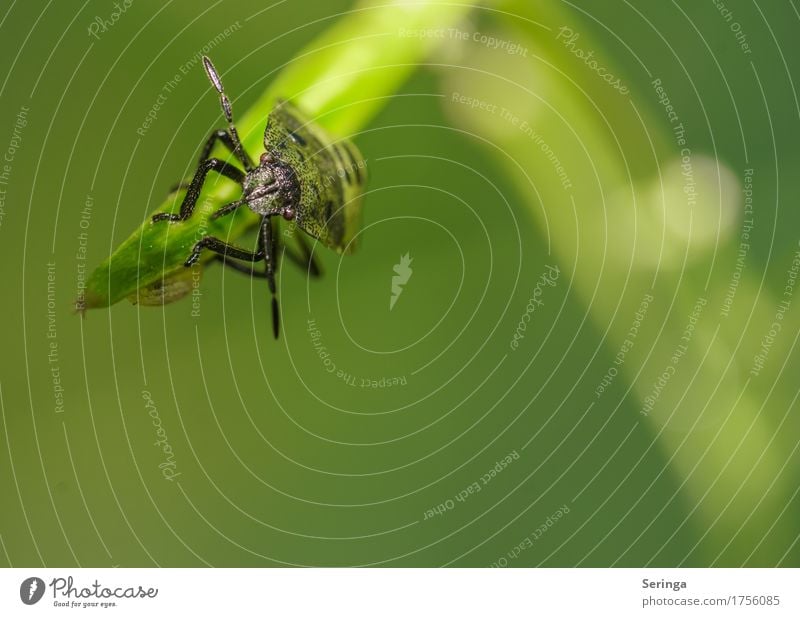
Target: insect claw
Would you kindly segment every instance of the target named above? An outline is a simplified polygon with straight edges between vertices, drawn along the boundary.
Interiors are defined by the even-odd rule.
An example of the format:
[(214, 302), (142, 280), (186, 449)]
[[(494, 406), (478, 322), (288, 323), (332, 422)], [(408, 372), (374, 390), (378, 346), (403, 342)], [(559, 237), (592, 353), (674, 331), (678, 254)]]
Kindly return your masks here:
[(277, 299), (273, 295), (271, 304), (272, 308), (272, 316), (273, 334), (276, 341), (279, 337), (279, 328), (280, 324), (279, 311)]

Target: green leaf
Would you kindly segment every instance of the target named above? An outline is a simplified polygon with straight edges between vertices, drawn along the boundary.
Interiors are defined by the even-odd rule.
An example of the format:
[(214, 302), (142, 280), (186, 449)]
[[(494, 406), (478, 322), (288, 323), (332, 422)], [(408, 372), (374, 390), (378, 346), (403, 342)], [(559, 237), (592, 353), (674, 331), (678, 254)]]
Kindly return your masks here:
[[(423, 0), (369, 1), (360, 3), (302, 51), (283, 69), (251, 108), (245, 114), (238, 114), (237, 125), (246, 150), (256, 159), (263, 148), (262, 141), (266, 119), (277, 98), (289, 98), (332, 133), (346, 135), (364, 127), (437, 44), (436, 38), (404, 38), (401, 31), (450, 27), (467, 13), (473, 3), (447, 4)], [(259, 219), (255, 214), (242, 209), (233, 216), (210, 222), (207, 216), (221, 205), (236, 199), (240, 187), (228, 180), (209, 177), (192, 219), (176, 224), (151, 224), (150, 217), (91, 274), (76, 304), (78, 310), (110, 306), (126, 297), (143, 304), (159, 304), (176, 300), (191, 290), (192, 278), (202, 275), (202, 263), (191, 270), (185, 270), (183, 263), (195, 242), (207, 233), (232, 241), (246, 233)], [(183, 190), (169, 196), (154, 212), (177, 211), (184, 194)]]

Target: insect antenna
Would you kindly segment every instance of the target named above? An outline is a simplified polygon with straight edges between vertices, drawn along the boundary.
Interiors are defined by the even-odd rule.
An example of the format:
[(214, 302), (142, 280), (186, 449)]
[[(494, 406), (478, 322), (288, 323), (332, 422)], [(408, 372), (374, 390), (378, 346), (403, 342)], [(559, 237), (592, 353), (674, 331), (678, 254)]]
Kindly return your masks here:
[(227, 121), (229, 130), (234, 144), (235, 152), (241, 159), (247, 156), (242, 145), (236, 128), (233, 121), (232, 108), (230, 101), (224, 91), (224, 88), (220, 77), (212, 62), (207, 56), (203, 56), (202, 59), (205, 71), (209, 79), (214, 87), (218, 92), (220, 96), (220, 103)]

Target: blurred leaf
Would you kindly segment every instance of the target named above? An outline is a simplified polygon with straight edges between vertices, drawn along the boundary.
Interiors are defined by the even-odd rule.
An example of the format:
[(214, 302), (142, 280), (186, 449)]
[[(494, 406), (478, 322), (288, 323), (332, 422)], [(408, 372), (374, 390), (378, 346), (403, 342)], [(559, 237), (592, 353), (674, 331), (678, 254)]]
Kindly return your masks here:
[[(575, 52), (591, 53), (596, 62), (625, 81), (614, 58), (578, 19), (554, 4), (510, 0), (489, 34), (496, 41), (512, 41), (530, 54), (501, 54), (484, 46), (464, 45), (458, 64), (465, 69), (443, 74), (446, 109), (455, 124), (493, 144), (490, 151), (513, 179), (564, 272), (575, 272), (571, 284), (603, 337), (608, 357), (623, 359), (608, 366), (616, 378), (596, 399), (615, 411), (614, 404), (625, 405), (633, 424), (643, 423), (665, 453), (665, 470), (673, 474), (693, 507), (680, 526), (698, 519), (698, 541), (685, 556), (694, 565), (721, 559), (720, 565), (769, 565), (752, 554), (754, 534), (769, 528), (777, 540), (796, 535), (796, 525), (781, 514), (796, 487), (782, 472), (795, 444), (781, 437), (788, 428), (794, 436), (799, 422), (785, 414), (788, 404), (778, 404), (774, 415), (764, 408), (763, 397), (773, 395), (785, 402), (793, 398), (792, 386), (773, 392), (765, 386), (781, 376), (779, 363), (759, 382), (748, 375), (760, 340), (774, 316), (779, 299), (759, 289), (758, 273), (746, 269), (741, 275), (737, 303), (754, 302), (753, 310), (720, 314), (731, 279), (730, 267), (708, 270), (718, 252), (733, 264), (743, 215), (740, 175), (710, 156), (683, 147), (664, 112), (652, 104), (656, 95), (631, 86), (624, 95), (607, 84)], [(645, 317), (631, 338), (632, 323), (645, 298), (650, 298)], [(557, 37), (564, 26), (581, 35), (569, 45)], [(785, 316), (783, 327), (800, 328), (797, 317)], [(793, 342), (788, 334), (780, 343), (786, 354)], [(775, 557), (774, 545), (762, 554)], [(742, 332), (756, 324), (746, 340)]]

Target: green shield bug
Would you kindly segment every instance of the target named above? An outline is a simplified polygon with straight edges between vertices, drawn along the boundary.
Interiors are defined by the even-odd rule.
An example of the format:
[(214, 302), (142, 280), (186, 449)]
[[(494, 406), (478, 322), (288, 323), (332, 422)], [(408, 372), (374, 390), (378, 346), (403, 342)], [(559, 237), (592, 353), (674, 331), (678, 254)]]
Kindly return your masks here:
[[(269, 115), (264, 135), (264, 150), (256, 165), (243, 147), (233, 121), (232, 108), (218, 73), (209, 58), (203, 56), (203, 63), (207, 76), (219, 94), (221, 106), (228, 124), (228, 129), (214, 131), (204, 145), (198, 167), (191, 181), (185, 186), (187, 190), (178, 214), (160, 213), (153, 216), (153, 222), (181, 222), (192, 216), (207, 174), (212, 171), (238, 182), (242, 187), (241, 199), (222, 206), (209, 217), (214, 219), (227, 215), (244, 205), (261, 217), (256, 251), (246, 250), (209, 235), (197, 241), (184, 264), (187, 268), (196, 263), (204, 250), (213, 251), (217, 259), (227, 266), (255, 277), (266, 278), (272, 295), (273, 336), (278, 337), (279, 318), (275, 281), (280, 245), (279, 235), (273, 218), (278, 215), (289, 221), (294, 221), (297, 227), (326, 246), (340, 253), (349, 253), (354, 247), (354, 238), (361, 224), (361, 205), (366, 179), (364, 160), (355, 145), (347, 140), (335, 139), (319, 126), (305, 118), (299, 108), (284, 100), (279, 100)], [(297, 234), (301, 255), (296, 254), (284, 246), (286, 256), (303, 266), (313, 276), (318, 276), (320, 271), (303, 234)], [(217, 158), (210, 158), (211, 150), (218, 141), (229, 149), (245, 170)], [(255, 264), (264, 261), (264, 270), (255, 270)]]

